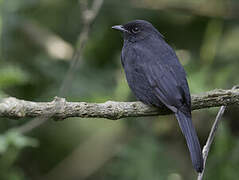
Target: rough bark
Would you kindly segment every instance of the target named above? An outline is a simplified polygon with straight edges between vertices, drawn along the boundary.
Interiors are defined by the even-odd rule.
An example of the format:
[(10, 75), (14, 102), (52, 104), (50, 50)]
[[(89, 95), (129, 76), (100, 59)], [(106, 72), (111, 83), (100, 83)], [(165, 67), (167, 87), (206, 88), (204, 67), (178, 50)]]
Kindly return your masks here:
[[(105, 118), (114, 120), (126, 117), (152, 116), (159, 115), (165, 115), (170, 113), (167, 109), (163, 108), (159, 109), (160, 108), (151, 107), (140, 102), (120, 102), (108, 101), (104, 103), (98, 103), (76, 102), (68, 102), (63, 98), (55, 97), (54, 101), (48, 102), (34, 102), (22, 100), (13, 97), (3, 98), (5, 99), (0, 100), (0, 117), (14, 118), (15, 119), (27, 117), (49, 117), (53, 118), (57, 120), (65, 119), (69, 117), (80, 117), (85, 118), (89, 117), (98, 118)], [(239, 105), (239, 89), (229, 90), (216, 89), (212, 91), (207, 92), (200, 95), (192, 95), (192, 110), (202, 109), (206, 108), (232, 105), (235, 104)]]

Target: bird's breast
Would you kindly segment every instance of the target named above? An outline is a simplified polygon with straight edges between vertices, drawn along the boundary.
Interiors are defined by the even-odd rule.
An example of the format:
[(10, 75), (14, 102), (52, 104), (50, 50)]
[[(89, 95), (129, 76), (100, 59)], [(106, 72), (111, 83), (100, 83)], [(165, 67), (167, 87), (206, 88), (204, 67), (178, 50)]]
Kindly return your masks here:
[(145, 73), (145, 69), (144, 65), (143, 60), (138, 57), (137, 58), (137, 54), (134, 49), (128, 50), (131, 48), (129, 48), (124, 49), (123, 47), (122, 54), (122, 58), (121, 58), (124, 69), (126, 76), (127, 81), (130, 88), (133, 92), (137, 99), (145, 103), (145, 104), (149, 104), (158, 106), (162, 106), (162, 104), (156, 96), (152, 87), (151, 87), (149, 82)]

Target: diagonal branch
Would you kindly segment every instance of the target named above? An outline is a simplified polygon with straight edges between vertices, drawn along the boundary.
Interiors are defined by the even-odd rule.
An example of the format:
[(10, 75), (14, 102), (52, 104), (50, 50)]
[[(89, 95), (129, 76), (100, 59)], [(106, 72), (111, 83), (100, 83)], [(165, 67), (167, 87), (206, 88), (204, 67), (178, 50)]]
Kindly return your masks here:
[[(198, 176), (197, 180), (203, 180), (204, 173), (207, 159), (210, 148), (213, 141), (215, 137), (217, 128), (218, 128), (219, 123), (225, 111), (226, 107), (224, 104), (220, 109), (217, 115), (212, 127), (206, 143), (203, 148), (203, 152), (202, 150), (204, 163), (204, 168), (202, 172), (203, 173), (199, 173)], [(238, 86), (235, 86), (231, 89), (233, 90), (238, 89)]]
[(69, 87), (71, 82), (72, 82), (73, 76), (79, 65), (81, 61), (82, 57), (82, 52), (88, 40), (90, 31), (91, 31), (91, 26), (98, 14), (103, 4), (104, 0), (94, 0), (90, 9), (87, 7), (88, 1), (78, 1), (81, 3), (83, 27), (81, 32), (78, 38), (77, 43), (77, 47), (76, 47), (74, 55), (73, 55), (71, 63), (69, 68), (61, 85), (59, 92), (60, 95), (62, 95), (67, 91)]
[[(89, 117), (96, 118), (106, 118), (114, 120), (127, 117), (152, 116), (170, 114), (170, 112), (164, 108), (159, 109), (154, 107), (151, 107), (140, 102), (120, 102), (108, 101), (104, 103), (97, 103), (75, 102), (68, 102), (63, 98), (56, 97), (53, 101), (49, 102), (34, 102), (22, 100), (17, 99), (13, 97), (8, 97), (10, 98), (5, 98), (0, 101), (0, 117), (16, 118), (31, 117), (51, 117), (55, 119), (65, 119), (69, 117), (80, 117), (85, 118)], [(230, 90), (226, 90), (216, 89), (217, 90), (210, 91), (200, 95), (192, 95), (192, 110), (214, 107), (224, 106), (236, 104), (239, 105), (239, 89)]]
[(212, 127), (208, 138), (206, 144), (203, 148), (203, 152), (202, 150), (204, 163), (204, 168), (202, 172), (198, 174), (198, 179), (196, 180), (203, 180), (203, 177), (205, 169), (207, 159), (210, 148), (215, 136), (216, 131), (218, 127), (219, 123), (220, 120), (225, 111), (226, 107), (227, 106), (221, 106), (221, 107), (217, 115), (214, 123)]
[[(81, 4), (81, 9), (83, 25), (82, 30), (78, 38), (77, 42), (77, 46), (74, 53), (72, 52), (71, 51), (72, 59), (70, 65), (61, 85), (59, 92), (58, 91), (59, 96), (62, 96), (67, 90), (70, 86), (71, 81), (72, 83), (73, 76), (79, 64), (80, 60), (81, 58), (82, 60), (82, 51), (84, 47), (87, 42), (91, 28), (91, 26), (98, 14), (101, 8), (104, 1), (105, 0), (93, 0), (91, 8), (88, 8), (87, 3), (88, 5), (88, 0), (83, 0), (78, 2)], [(35, 119), (22, 125), (23, 126), (18, 127), (18, 131), (22, 133), (26, 133), (37, 127), (41, 125), (45, 122), (50, 118), (52, 113), (54, 114), (59, 111), (56, 109), (54, 110), (42, 112), (42, 116), (30, 116), (33, 117), (39, 117)], [(57, 45), (61, 44), (58, 38)], [(54, 41), (56, 41), (56, 38), (53, 38)], [(21, 110), (20, 115), (22, 111), (25, 113), (26, 112)], [(47, 36), (50, 36), (49, 32)], [(50, 42), (51, 46), (52, 48), (52, 42), (51, 44)], [(49, 39), (52, 40), (52, 38)]]

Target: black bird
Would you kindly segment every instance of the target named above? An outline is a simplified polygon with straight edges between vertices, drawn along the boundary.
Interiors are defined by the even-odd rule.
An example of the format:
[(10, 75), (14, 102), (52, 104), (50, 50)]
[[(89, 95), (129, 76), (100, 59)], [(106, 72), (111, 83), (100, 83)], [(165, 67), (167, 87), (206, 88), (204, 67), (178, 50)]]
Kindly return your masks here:
[(165, 106), (175, 114), (182, 132), (185, 137), (190, 153), (193, 166), (197, 172), (202, 172), (203, 168), (203, 161), (200, 144), (194, 127), (192, 123), (191, 114), (191, 101), (190, 94), (185, 72), (174, 51), (165, 41), (163, 35), (150, 23), (143, 20), (135, 20), (123, 25), (112, 26), (112, 28), (123, 32), (124, 44), (122, 49), (121, 60), (126, 76), (128, 84), (138, 100), (139, 100), (146, 104), (161, 107)]

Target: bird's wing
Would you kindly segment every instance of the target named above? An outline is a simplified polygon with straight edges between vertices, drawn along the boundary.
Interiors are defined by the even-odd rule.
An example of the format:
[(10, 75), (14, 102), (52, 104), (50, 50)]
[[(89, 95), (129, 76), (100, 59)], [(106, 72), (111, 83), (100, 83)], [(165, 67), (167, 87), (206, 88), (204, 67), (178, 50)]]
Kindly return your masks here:
[[(172, 54), (173, 55), (168, 55), (167, 59), (168, 59), (169, 63), (165, 63), (165, 60), (157, 59), (150, 59), (144, 64), (145, 74), (150, 85), (153, 89), (155, 92), (155, 94), (159, 99), (162, 102), (170, 109), (174, 112), (178, 112), (176, 111), (181, 108), (186, 106), (186, 109), (190, 110), (191, 108), (191, 103), (189, 90), (186, 78), (186, 74), (183, 69), (183, 68), (179, 63), (177, 57)], [(171, 58), (177, 58), (175, 59), (169, 59)]]

